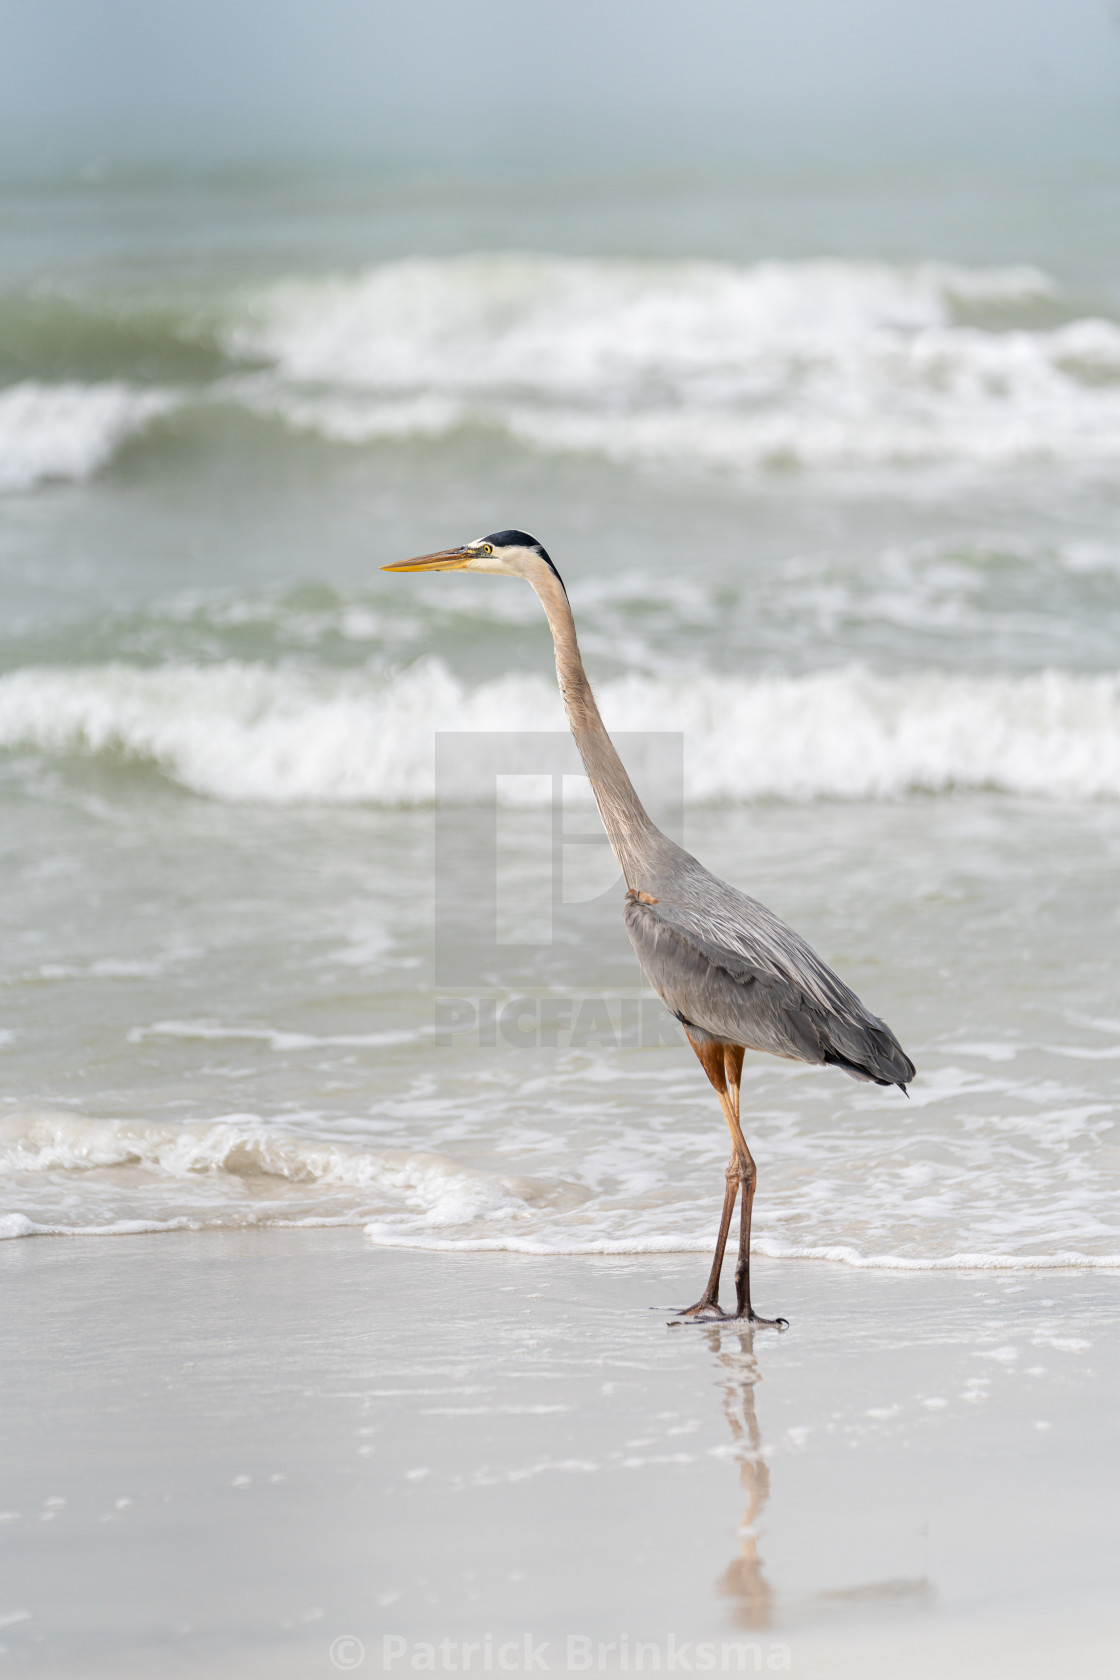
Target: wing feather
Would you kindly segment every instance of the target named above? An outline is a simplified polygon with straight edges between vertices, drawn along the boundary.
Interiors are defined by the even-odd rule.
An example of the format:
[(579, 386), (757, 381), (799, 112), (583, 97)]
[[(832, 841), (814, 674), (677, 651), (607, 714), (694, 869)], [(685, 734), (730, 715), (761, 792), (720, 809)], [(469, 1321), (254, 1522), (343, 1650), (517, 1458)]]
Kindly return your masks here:
[[(811, 1063), (835, 1065), (857, 1078), (904, 1086), (914, 1075), (914, 1068), (885, 1023), (869, 1013), (858, 998), (797, 934), (765, 907), (737, 891), (690, 860), (701, 879), (665, 900), (654, 894), (626, 901), (626, 927), (642, 968), (671, 1012), (684, 1022), (717, 1039)], [(702, 898), (703, 914), (693, 901)]]

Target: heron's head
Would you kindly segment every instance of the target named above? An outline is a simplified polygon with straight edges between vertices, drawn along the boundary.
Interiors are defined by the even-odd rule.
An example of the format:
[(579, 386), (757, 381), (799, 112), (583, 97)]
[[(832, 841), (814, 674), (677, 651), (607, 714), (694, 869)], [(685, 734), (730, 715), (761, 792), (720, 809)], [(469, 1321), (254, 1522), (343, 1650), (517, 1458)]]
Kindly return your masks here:
[(563, 586), (555, 567), (541, 544), (533, 537), (523, 531), (510, 529), (492, 533), (461, 546), (387, 565), (382, 570), (393, 572), (443, 571), (451, 570), (519, 577), (531, 581), (540, 574), (542, 564)]

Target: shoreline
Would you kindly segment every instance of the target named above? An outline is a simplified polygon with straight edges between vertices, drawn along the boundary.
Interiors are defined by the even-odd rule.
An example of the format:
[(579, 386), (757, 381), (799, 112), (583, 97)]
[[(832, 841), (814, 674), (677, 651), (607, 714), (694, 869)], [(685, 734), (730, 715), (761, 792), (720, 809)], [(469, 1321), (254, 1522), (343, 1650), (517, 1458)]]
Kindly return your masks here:
[[(344, 1230), (359, 1233), (372, 1248), (413, 1253), (470, 1255), (499, 1254), (557, 1261), (602, 1258), (640, 1261), (691, 1257), (710, 1254), (711, 1245), (689, 1247), (681, 1244), (660, 1246), (616, 1245), (553, 1247), (505, 1238), (458, 1241), (398, 1234), (382, 1237), (364, 1216), (232, 1224), (199, 1224), (183, 1217), (165, 1222), (124, 1221), (112, 1227), (69, 1227), (40, 1225), (22, 1214), (0, 1215), (0, 1242), (37, 1238), (84, 1239), (186, 1235), (198, 1236), (311, 1231)], [(863, 1255), (845, 1245), (798, 1251), (762, 1240), (752, 1241), (751, 1261), (761, 1260), (796, 1265), (806, 1263), (845, 1267), (859, 1271), (922, 1274), (1046, 1273), (1120, 1271), (1120, 1255), (1087, 1255), (1072, 1251), (1051, 1255), (963, 1254), (925, 1259), (899, 1255)], [(731, 1278), (729, 1258), (725, 1284)]]

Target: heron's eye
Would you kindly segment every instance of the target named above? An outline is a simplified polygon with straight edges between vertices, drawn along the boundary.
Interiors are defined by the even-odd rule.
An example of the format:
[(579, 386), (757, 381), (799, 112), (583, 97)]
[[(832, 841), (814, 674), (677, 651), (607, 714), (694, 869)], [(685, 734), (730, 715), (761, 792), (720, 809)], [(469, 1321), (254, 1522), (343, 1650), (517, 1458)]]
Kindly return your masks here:
[(486, 555), (489, 555), (493, 553), (492, 545), (488, 543), (484, 543), (481, 547), (481, 552)]

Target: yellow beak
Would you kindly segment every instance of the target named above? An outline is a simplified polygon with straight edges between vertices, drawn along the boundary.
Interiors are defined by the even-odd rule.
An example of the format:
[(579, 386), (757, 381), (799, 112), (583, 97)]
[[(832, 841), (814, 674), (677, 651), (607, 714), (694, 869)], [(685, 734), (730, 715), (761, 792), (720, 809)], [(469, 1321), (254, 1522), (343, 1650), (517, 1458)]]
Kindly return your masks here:
[(383, 571), (400, 572), (434, 571), (464, 568), (468, 563), (472, 553), (469, 547), (462, 546), (390, 564), (382, 567)]

